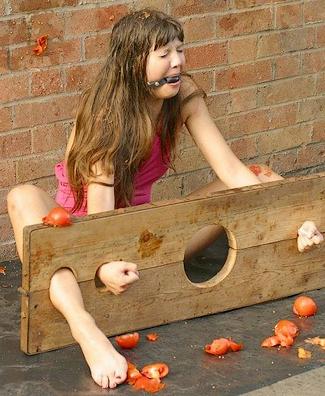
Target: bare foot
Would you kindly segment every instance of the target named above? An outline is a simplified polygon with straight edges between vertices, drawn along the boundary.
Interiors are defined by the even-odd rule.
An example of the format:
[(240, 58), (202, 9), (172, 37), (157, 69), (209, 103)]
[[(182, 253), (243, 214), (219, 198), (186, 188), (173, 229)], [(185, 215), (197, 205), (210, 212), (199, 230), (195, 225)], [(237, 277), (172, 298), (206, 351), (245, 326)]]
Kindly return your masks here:
[(317, 245), (319, 245), (324, 239), (323, 235), (320, 233), (316, 226), (314, 222), (310, 221), (305, 221), (302, 225), (298, 230), (298, 234), (297, 241), (298, 249), (301, 253), (302, 252), (309, 250), (312, 246)]
[(79, 343), (90, 369), (92, 377), (97, 384), (103, 388), (114, 388), (119, 384), (125, 381), (127, 374), (127, 363), (125, 358), (115, 350), (112, 344), (96, 325), (95, 321), (89, 314), (85, 312), (84, 317), (78, 319), (78, 324), (74, 325), (70, 323), (70, 327), (74, 338)]

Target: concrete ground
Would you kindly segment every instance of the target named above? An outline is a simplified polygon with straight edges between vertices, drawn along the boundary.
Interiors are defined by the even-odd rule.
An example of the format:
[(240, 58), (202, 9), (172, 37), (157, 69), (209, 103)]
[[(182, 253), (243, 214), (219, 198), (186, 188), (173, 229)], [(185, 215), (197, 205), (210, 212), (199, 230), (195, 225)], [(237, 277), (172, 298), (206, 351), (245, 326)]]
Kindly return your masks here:
[[(146, 364), (162, 361), (168, 364), (170, 372), (164, 381), (167, 387), (159, 393), (163, 396), (235, 395), (264, 396), (276, 395), (295, 396), (320, 396), (325, 394), (325, 350), (303, 342), (308, 337), (320, 336), (325, 338), (325, 298), (324, 289), (306, 293), (317, 301), (320, 310), (315, 317), (299, 319), (291, 311), (294, 297), (287, 298), (227, 312), (175, 323), (140, 331), (141, 339), (139, 345), (133, 350), (122, 352), (126, 357), (140, 368)], [(14, 261), (0, 264), (6, 267), (6, 275), (0, 275), (0, 395), (40, 396), (77, 395), (102, 395), (107, 393), (111, 396), (145, 394), (134, 390), (128, 385), (122, 385), (114, 390), (102, 390), (91, 379), (88, 368), (78, 346), (72, 346), (59, 350), (33, 356), (27, 356), (19, 350), (19, 323), (20, 303), (17, 288), (20, 284), (20, 262)], [(291, 348), (261, 348), (260, 344), (263, 339), (272, 334), (274, 326), (279, 319), (291, 319), (300, 327), (300, 334)], [(237, 342), (244, 343), (244, 348), (241, 352), (230, 353), (221, 358), (203, 353), (204, 345), (219, 337), (231, 337)], [(191, 264), (194, 278), (208, 277), (211, 266), (205, 256)], [(297, 358), (297, 348), (301, 346), (313, 352), (311, 359), (304, 360)], [(153, 330), (159, 334), (159, 340), (152, 344), (145, 339), (145, 335)], [(203, 268), (207, 269), (207, 274), (202, 276)]]

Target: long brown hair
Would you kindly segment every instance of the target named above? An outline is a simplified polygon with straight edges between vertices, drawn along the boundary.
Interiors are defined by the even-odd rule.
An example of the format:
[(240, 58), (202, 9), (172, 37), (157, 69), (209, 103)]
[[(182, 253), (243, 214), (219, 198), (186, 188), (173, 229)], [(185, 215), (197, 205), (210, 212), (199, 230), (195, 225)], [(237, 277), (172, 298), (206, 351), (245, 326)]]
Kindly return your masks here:
[[(148, 106), (151, 90), (146, 83), (146, 63), (149, 52), (152, 48), (156, 49), (175, 39), (184, 40), (183, 30), (179, 22), (173, 18), (159, 11), (149, 9), (145, 9), (125, 16), (113, 28), (110, 41), (107, 59), (95, 82), (82, 96), (77, 115), (74, 140), (68, 156), (67, 164), (69, 179), (75, 198), (75, 204), (73, 211), (78, 210), (82, 205), (84, 197), (84, 187), (91, 177), (95, 177), (93, 166), (99, 162), (105, 175), (114, 174), (115, 206), (129, 205), (132, 198), (134, 176), (142, 161), (146, 159), (150, 153), (153, 139), (158, 125), (152, 125)], [(181, 125), (180, 115), (181, 103), (180, 94), (165, 100), (158, 120), (161, 131), (162, 150), (165, 161), (170, 165), (174, 157), (177, 133)]]

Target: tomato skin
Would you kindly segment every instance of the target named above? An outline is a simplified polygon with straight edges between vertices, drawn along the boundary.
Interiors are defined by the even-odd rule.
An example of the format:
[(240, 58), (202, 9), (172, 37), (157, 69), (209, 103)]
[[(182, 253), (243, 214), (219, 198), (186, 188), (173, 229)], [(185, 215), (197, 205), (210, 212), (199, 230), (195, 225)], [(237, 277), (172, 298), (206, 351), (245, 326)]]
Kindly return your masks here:
[(204, 351), (210, 354), (217, 355), (223, 355), (227, 353), (229, 349), (230, 345), (229, 340), (225, 338), (220, 338), (218, 339), (214, 339), (212, 343), (205, 346)]
[(236, 352), (243, 349), (243, 344), (238, 344), (231, 339), (229, 339), (229, 348), (230, 348), (232, 352)]
[(169, 372), (169, 367), (164, 363), (155, 363), (144, 366), (140, 373), (142, 374), (148, 378), (153, 379), (159, 379), (165, 377)]
[(299, 331), (298, 326), (297, 328), (296, 324), (291, 321), (287, 320), (280, 320), (276, 325), (274, 331), (277, 336), (291, 337), (293, 338), (297, 336)]
[(67, 212), (64, 208), (60, 207), (56, 207), (52, 209), (51, 209), (47, 216), (43, 217), (42, 220), (43, 224), (55, 227), (62, 227), (71, 225), (71, 218), (69, 212)]
[(318, 308), (316, 303), (311, 297), (305, 296), (300, 296), (296, 298), (296, 299), (293, 306), (293, 312), (298, 316), (303, 317), (307, 317), (312, 316), (316, 314)]
[(115, 340), (116, 342), (121, 348), (126, 349), (131, 349), (137, 346), (137, 345), (139, 341), (140, 337), (139, 333), (135, 332), (136, 333), (130, 333), (115, 337)]
[(261, 344), (262, 347), (272, 347), (278, 345), (280, 345), (280, 341), (281, 342), (278, 336), (273, 336), (265, 338)]
[(138, 378), (142, 377), (141, 373), (139, 371), (136, 367), (135, 365), (130, 362), (127, 362), (128, 366), (127, 377), (127, 382), (130, 384), (134, 384)]

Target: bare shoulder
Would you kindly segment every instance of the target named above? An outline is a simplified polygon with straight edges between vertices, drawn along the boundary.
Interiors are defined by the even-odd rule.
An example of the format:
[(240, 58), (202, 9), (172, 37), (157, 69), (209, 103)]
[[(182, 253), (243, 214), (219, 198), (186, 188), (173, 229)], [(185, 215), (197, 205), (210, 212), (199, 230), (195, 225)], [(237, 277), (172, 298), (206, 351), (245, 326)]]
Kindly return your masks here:
[(183, 122), (186, 123), (187, 119), (191, 115), (204, 105), (204, 100), (206, 96), (205, 92), (195, 82), (189, 75), (185, 74), (182, 78), (182, 82), (180, 91), (180, 95), (182, 102), (182, 110), (181, 110)]

